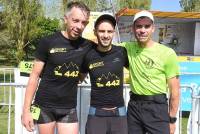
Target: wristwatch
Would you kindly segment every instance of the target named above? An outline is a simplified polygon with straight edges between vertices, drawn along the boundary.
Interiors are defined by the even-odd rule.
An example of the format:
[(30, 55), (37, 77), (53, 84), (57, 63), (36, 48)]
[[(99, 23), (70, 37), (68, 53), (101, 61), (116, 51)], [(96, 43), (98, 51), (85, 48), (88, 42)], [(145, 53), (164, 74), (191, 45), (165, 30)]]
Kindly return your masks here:
[(169, 119), (170, 123), (172, 123), (172, 124), (176, 122), (177, 118), (175, 117), (171, 117), (171, 115)]

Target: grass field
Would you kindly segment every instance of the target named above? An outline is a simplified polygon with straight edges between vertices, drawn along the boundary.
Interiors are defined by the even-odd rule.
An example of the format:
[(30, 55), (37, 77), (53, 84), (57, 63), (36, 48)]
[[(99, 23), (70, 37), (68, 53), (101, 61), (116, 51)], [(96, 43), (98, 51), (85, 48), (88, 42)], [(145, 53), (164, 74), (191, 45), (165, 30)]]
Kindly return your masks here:
[[(11, 94), (11, 103), (14, 104), (15, 100), (15, 92), (14, 87), (12, 87), (4, 86), (6, 87), (0, 86), (0, 134), (8, 134), (8, 113), (9, 109), (7, 104), (9, 104), (9, 94)], [(0, 83), (3, 82), (12, 82), (14, 81), (13, 76), (13, 74), (9, 74), (5, 75), (1, 73), (0, 74)], [(14, 119), (14, 106), (12, 106), (11, 109), (10, 127), (10, 134), (14, 134), (14, 126), (15, 128)]]
[[(2, 110), (4, 108), (1, 108), (0, 111), (0, 121), (1, 119), (0, 124), (0, 134), (7, 134), (8, 132), (8, 112), (6, 112)], [(10, 128), (10, 134), (14, 134), (14, 126), (15, 128), (14, 123), (14, 108), (11, 113), (11, 119), (10, 123), (11, 121)]]
[(188, 117), (183, 117), (182, 120), (182, 124), (181, 122), (182, 126), (181, 124), (182, 130), (181, 131), (182, 133), (180, 134), (187, 134), (187, 127)]

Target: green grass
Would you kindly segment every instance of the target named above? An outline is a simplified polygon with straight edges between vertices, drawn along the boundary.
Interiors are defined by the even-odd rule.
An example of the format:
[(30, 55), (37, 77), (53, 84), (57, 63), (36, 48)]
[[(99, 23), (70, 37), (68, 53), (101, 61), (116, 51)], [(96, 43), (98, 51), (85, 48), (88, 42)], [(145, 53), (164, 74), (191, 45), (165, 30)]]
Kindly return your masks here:
[[(8, 113), (9, 109), (8, 106), (3, 105), (5, 106), (0, 105), (0, 134), (7, 134), (8, 132)], [(9, 93), (11, 88), (12, 94), (12, 104), (14, 104), (15, 100), (15, 89), (16, 88), (12, 87), (4, 86), (6, 87), (0, 86), (0, 103), (4, 103), (8, 104), (9, 102)], [(14, 121), (14, 106), (12, 106), (11, 109), (11, 119), (10, 130), (10, 134), (14, 134), (14, 126), (15, 128)]]
[(4, 74), (1, 70), (0, 73), (0, 81), (1, 83), (8, 82), (6, 83), (10, 82), (14, 82), (14, 74), (11, 72)]
[[(0, 111), (0, 134), (7, 134), (8, 132), (8, 108), (4, 107), (6, 108), (1, 108)], [(14, 109), (12, 108), (13, 109), (11, 113), (11, 119), (10, 130), (10, 134), (14, 134), (14, 126), (15, 128), (14, 121)]]
[[(11, 98), (11, 103), (14, 104), (15, 100), (15, 87), (5, 86), (0, 86), (0, 103), (4, 103), (9, 104), (9, 97), (10, 91), (12, 93)], [(1, 105), (0, 107), (1, 109)]]
[(183, 117), (182, 120), (181, 128), (182, 127), (181, 131), (182, 133), (180, 134), (187, 134), (187, 127), (188, 117)]

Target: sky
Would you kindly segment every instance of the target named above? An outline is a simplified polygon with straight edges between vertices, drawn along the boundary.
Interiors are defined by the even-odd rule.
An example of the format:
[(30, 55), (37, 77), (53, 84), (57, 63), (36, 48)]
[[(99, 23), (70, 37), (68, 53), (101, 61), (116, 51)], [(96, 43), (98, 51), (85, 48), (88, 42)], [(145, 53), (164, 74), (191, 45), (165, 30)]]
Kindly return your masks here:
[(174, 12), (179, 11), (181, 10), (181, 8), (179, 2), (181, 0), (152, 0), (151, 10), (167, 11), (176, 11)]

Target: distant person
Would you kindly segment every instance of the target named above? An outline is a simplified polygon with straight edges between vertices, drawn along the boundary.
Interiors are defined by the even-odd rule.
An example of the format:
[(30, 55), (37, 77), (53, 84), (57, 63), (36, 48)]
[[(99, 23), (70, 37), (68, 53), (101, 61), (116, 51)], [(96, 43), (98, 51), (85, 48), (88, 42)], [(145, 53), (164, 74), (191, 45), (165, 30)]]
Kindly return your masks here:
[[(128, 124), (128, 128), (129, 134), (168, 134), (172, 134), (175, 132), (175, 128), (176, 116), (179, 105), (180, 94), (179, 71), (179, 67), (176, 54), (172, 49), (167, 47), (152, 40), (152, 35), (155, 29), (154, 22), (154, 16), (149, 12), (144, 10), (135, 14), (133, 21), (133, 31), (137, 42), (128, 42), (122, 43), (127, 50), (129, 60), (130, 82), (131, 89), (130, 96), (130, 100), (128, 106), (127, 116)], [(168, 88), (169, 90), (169, 107), (167, 99)]]
[[(81, 37), (83, 31), (88, 23), (90, 12), (89, 8), (81, 2), (73, 2), (68, 3), (64, 18), (64, 20), (66, 27), (65, 31), (58, 32), (50, 36), (43, 38), (40, 42), (36, 50), (34, 65), (26, 90), (23, 111), (22, 118), (22, 122), (24, 126), (30, 132), (34, 130), (34, 126), (33, 119), (34, 115), (38, 116), (38, 119), (35, 119), (36, 124), (37, 123), (40, 134), (53, 134), (56, 127), (58, 134), (78, 134), (79, 131), (76, 106), (77, 104), (77, 86), (79, 79), (79, 75), (81, 71), (81, 66), (83, 61), (83, 57), (91, 47), (91, 42)], [(34, 102), (35, 108), (31, 107), (32, 101)], [(32, 116), (30, 109), (36, 113)], [(39, 83), (39, 76), (41, 76), (41, 80)], [(36, 91), (36, 95), (34, 101), (33, 100)]]
[(91, 84), (91, 95), (89, 113), (86, 125), (86, 134), (128, 134), (127, 123), (126, 108), (125, 108), (123, 96), (123, 67), (128, 67), (128, 60), (126, 51), (124, 47), (116, 46), (112, 45), (112, 40), (115, 33), (116, 20), (113, 16), (106, 14), (102, 15), (96, 20), (94, 28), (94, 33), (96, 36), (98, 41), (97, 45), (93, 45), (93, 49), (90, 50), (84, 59), (84, 64), (83, 70), (85, 73), (89, 72)]

